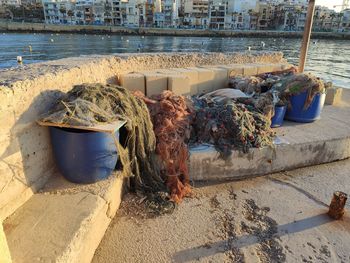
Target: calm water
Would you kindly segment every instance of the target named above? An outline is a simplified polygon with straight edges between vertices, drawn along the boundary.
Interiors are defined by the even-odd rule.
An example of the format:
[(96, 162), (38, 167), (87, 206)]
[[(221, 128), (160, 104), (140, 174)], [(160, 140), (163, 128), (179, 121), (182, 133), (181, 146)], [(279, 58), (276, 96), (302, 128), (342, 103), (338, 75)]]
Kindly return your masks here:
[[(230, 38), (185, 37), (121, 36), (115, 36), (67, 34), (37, 34), (0, 33), (0, 68), (7, 68), (17, 66), (16, 57), (21, 54), (25, 64), (74, 56), (97, 54), (107, 54), (133, 52), (139, 52), (138, 49), (142, 52), (200, 51), (205, 52), (216, 51), (220, 52), (237, 51), (246, 51), (248, 46), (252, 46), (252, 50), (281, 51), (283, 52), (290, 63), (297, 63), (298, 59), (301, 40), (297, 39), (288, 39)], [(318, 40), (317, 43), (310, 46), (309, 55), (306, 69), (327, 80), (333, 81), (337, 86), (350, 87), (350, 41), (346, 40)], [(263, 49), (261, 46), (261, 40), (267, 44)], [(32, 45), (32, 52), (29, 51), (29, 45)]]

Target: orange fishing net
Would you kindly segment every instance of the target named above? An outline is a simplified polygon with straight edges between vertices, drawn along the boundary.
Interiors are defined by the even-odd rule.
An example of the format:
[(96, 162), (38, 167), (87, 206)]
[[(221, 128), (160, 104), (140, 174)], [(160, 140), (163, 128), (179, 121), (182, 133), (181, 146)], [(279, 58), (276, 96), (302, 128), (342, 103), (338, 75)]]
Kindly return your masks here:
[(140, 92), (136, 92), (135, 95), (143, 98), (149, 109), (153, 124), (155, 136), (156, 136), (156, 152), (159, 156), (163, 164), (162, 170), (165, 177), (166, 175), (166, 184), (170, 191), (172, 200), (178, 203), (185, 197), (189, 195), (191, 191), (189, 183), (189, 175), (187, 163), (188, 162), (189, 154), (187, 143), (190, 137), (191, 121), (191, 110), (186, 104), (185, 97), (175, 95), (170, 91), (164, 91), (162, 94), (151, 97), (151, 99), (147, 98)]

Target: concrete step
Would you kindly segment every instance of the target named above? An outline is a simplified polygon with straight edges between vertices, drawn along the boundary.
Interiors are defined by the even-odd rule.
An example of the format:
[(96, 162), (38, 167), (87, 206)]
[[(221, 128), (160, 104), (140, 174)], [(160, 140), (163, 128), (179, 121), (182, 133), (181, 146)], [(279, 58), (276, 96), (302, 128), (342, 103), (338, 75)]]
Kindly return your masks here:
[(345, 159), (350, 157), (350, 90), (344, 90), (343, 101), (337, 107), (333, 106), (326, 106), (323, 110), (320, 120), (313, 123), (301, 124), (302, 123), (285, 122), (283, 127), (276, 129), (278, 142), (275, 146), (275, 148), (251, 149), (248, 154), (244, 154), (238, 151), (234, 151), (231, 157), (226, 160), (221, 159), (218, 153), (213, 146), (208, 146), (202, 145), (191, 149), (190, 162), (190, 178), (195, 181), (241, 179), (309, 166)]
[(79, 185), (67, 182), (61, 175), (57, 174), (51, 178), (43, 190), (39, 193), (34, 195), (21, 207), (12, 215), (4, 221), (3, 226), (12, 259), (15, 263), (26, 262), (91, 262), (92, 257), (102, 238), (110, 222), (119, 207), (121, 200), (123, 184), (123, 180), (120, 174), (116, 173), (106, 180), (90, 185)]

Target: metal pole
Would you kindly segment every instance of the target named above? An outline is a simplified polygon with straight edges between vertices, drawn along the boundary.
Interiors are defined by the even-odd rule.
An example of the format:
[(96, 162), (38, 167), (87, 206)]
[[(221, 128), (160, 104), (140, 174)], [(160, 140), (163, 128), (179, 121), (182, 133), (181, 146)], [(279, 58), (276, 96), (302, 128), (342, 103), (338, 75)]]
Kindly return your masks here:
[(305, 25), (301, 49), (299, 64), (299, 71), (300, 73), (304, 72), (305, 65), (310, 39), (312, 29), (313, 19), (315, 7), (315, 0), (309, 0), (307, 15)]

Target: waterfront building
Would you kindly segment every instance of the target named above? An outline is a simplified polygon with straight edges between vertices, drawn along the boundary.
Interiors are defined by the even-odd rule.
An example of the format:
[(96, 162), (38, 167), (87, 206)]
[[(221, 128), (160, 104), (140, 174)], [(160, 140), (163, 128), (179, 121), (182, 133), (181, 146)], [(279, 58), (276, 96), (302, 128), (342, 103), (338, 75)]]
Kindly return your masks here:
[(225, 18), (228, 19), (230, 17), (226, 18), (227, 12), (227, 2), (226, 2), (211, 0), (209, 3), (209, 11), (208, 9), (209, 17), (209, 28), (214, 29), (225, 29)]
[(67, 0), (43, 0), (42, 3), (44, 12), (45, 22), (45, 23), (52, 24), (75, 24), (75, 16), (74, 12), (75, 8), (75, 1)]
[(0, 0), (0, 5), (3, 6), (7, 5), (8, 6), (20, 6), (21, 4), (21, 0)]
[(209, 25), (209, 18), (208, 13), (209, 1), (207, 0), (185, 0), (184, 3), (184, 11), (183, 24), (186, 26), (200, 28), (207, 28)]

